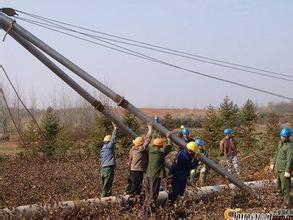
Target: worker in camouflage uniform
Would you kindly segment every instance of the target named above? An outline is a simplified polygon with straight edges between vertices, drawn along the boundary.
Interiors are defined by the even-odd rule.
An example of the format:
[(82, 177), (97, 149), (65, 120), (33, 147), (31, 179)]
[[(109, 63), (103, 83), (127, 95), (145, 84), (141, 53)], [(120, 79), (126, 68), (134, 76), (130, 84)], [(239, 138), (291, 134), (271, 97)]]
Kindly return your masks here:
[(280, 133), (281, 140), (279, 144), (274, 158), (273, 163), (271, 166), (271, 169), (276, 171), (277, 173), (277, 189), (279, 196), (283, 199), (285, 207), (286, 206), (291, 206), (291, 200), (290, 196), (291, 186), (291, 176), (293, 161), (293, 144), (290, 140), (290, 135), (291, 137), (292, 132), (290, 128), (283, 128)]
[[(200, 187), (202, 187), (206, 185), (206, 181), (208, 172), (209, 170), (207, 165), (200, 161), (196, 169), (191, 170), (190, 175), (190, 182), (193, 183), (195, 182), (196, 177), (200, 176), (199, 177), (200, 183)], [(205, 144), (203, 140), (198, 138), (198, 139), (195, 140), (195, 142), (199, 149), (199, 152), (200, 154), (205, 156), (208, 157), (208, 152), (205, 147)]]
[(230, 172), (234, 171), (237, 175), (240, 175), (240, 170), (239, 163), (237, 155), (237, 144), (235, 140), (233, 135), (233, 131), (229, 128), (224, 129), (224, 133), (225, 137), (220, 141), (220, 148), (226, 160), (226, 162), (228, 166), (228, 171)]
[(106, 135), (104, 138), (103, 142), (103, 146), (100, 152), (101, 173), (102, 183), (102, 197), (106, 197), (111, 196), (111, 190), (114, 178), (114, 170), (116, 166), (115, 153), (115, 147), (117, 131), (117, 126), (112, 122), (113, 126), (113, 130), (112, 135)]
[(152, 144), (147, 148), (148, 154), (148, 164), (146, 174), (148, 182), (148, 187), (150, 199), (150, 202), (153, 203), (155, 202), (158, 196), (160, 188), (161, 180), (166, 177), (165, 163), (165, 158), (170, 151), (172, 150), (171, 141), (169, 137), (169, 133), (167, 137), (168, 141), (168, 143), (165, 147), (165, 140), (162, 138), (158, 138), (154, 139)]

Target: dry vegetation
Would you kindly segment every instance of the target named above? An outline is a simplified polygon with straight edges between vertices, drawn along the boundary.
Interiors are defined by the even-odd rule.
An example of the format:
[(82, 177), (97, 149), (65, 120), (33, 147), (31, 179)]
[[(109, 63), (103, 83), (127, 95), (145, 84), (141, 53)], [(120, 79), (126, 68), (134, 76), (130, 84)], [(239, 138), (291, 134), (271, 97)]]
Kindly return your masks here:
[[(15, 140), (8, 142), (0, 143), (0, 209), (7, 207), (13, 207), (31, 204), (51, 204), (61, 201), (76, 200), (100, 197), (101, 186), (99, 162), (93, 149), (99, 149), (99, 143), (105, 134), (111, 133), (112, 128), (110, 122), (97, 114), (89, 107), (71, 109), (65, 108), (61, 110), (52, 111), (47, 120), (43, 120), (46, 111), (35, 111), (34, 115), (41, 124), (43, 131), (48, 131), (51, 136), (49, 143), (53, 143), (54, 148), (45, 148), (40, 151), (26, 151), (16, 146)], [(239, 152), (242, 174), (240, 178), (244, 181), (249, 181), (275, 178), (274, 174), (269, 171), (268, 166), (278, 140), (279, 126), (293, 123), (292, 111), (280, 118), (263, 112), (259, 114), (255, 105), (250, 102), (240, 108), (226, 97), (219, 110), (209, 107), (207, 111), (182, 109), (176, 110), (164, 109), (160, 110), (146, 109), (141, 109), (151, 116), (160, 115), (164, 126), (171, 130), (177, 128), (182, 124), (192, 128), (191, 133), (193, 137), (202, 137), (207, 144), (212, 159), (222, 164), (218, 144), (223, 135), (222, 131), (224, 127), (231, 127), (236, 131), (237, 141), (239, 141)], [(213, 200), (199, 201), (195, 198), (185, 197), (177, 202), (173, 208), (162, 208), (151, 214), (155, 217), (188, 217), (198, 219), (221, 219), (226, 208), (241, 208), (246, 212), (271, 212), (282, 208), (282, 204), (275, 195), (274, 188), (268, 187), (252, 195), (244, 195), (240, 192), (227, 191)], [(59, 210), (49, 213), (49, 217), (57, 218), (62, 217), (81, 217), (126, 218), (144, 217), (144, 208), (137, 204), (131, 209), (126, 209), (118, 205), (91, 207), (85, 207), (78, 210), (69, 215)], [(131, 146), (131, 140), (120, 134), (116, 153), (118, 158), (113, 189), (113, 195), (123, 194), (127, 181), (128, 172), (126, 165), (127, 147)], [(22, 113), (18, 122), (28, 141), (33, 146), (43, 143), (38, 135), (38, 131)], [(116, 109), (126, 124), (139, 134), (144, 132), (145, 126), (130, 115), (120, 112)], [(208, 179), (208, 185), (226, 184), (229, 182), (211, 170)], [(4, 131), (5, 125), (14, 137), (15, 133), (10, 123), (1, 123)], [(197, 186), (188, 186), (188, 190), (197, 191)]]
[[(15, 155), (0, 155), (0, 208), (12, 207), (29, 204), (42, 204), (47, 203), (52, 204), (59, 201), (77, 200), (98, 197), (100, 196), (101, 187), (100, 183), (99, 164), (96, 157), (92, 154), (83, 152), (68, 156), (56, 156), (49, 158), (44, 157), (27, 153), (22, 153)], [(273, 189), (269, 188), (250, 196), (244, 196), (238, 193), (233, 193), (228, 191), (211, 201), (206, 201), (194, 202), (195, 198), (185, 198), (177, 202), (175, 208), (167, 209), (169, 208), (158, 209), (156, 213), (152, 213), (154, 216), (185, 217), (204, 219), (210, 218), (218, 220), (226, 208), (234, 208), (239, 207), (246, 211), (254, 211), (263, 212), (272, 211), (281, 208), (282, 204), (278, 201), (273, 192)], [(144, 213), (143, 208), (137, 205), (131, 210), (127, 210), (117, 205), (111, 205), (111, 207), (98, 207), (84, 208), (73, 213), (74, 217), (100, 217), (129, 218), (138, 216), (143, 217)], [(272, 177), (272, 175), (266, 168), (267, 160), (248, 157), (242, 163), (243, 171), (243, 175), (242, 179), (247, 181)], [(114, 195), (122, 194), (126, 185), (127, 169), (125, 163), (125, 158), (119, 158), (115, 176), (113, 191)], [(208, 181), (209, 185), (223, 183), (227, 183), (224, 179), (212, 171), (209, 176)], [(55, 210), (49, 214), (56, 218), (65, 216), (60, 210)], [(255, 172), (261, 165), (262, 171), (258, 173)], [(188, 186), (192, 190), (197, 190), (196, 186)]]

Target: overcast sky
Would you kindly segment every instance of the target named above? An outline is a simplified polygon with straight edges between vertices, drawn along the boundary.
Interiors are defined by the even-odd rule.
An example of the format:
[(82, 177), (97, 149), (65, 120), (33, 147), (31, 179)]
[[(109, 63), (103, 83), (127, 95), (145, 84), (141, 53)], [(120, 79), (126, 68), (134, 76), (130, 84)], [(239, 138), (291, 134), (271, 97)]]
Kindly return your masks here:
[[(220, 0), (149, 0), (145, 1), (129, 0), (106, 0), (102, 1), (86, 0), (80, 1), (64, 0), (60, 1), (52, 0), (0, 0), (0, 7), (11, 7), (24, 11), (109, 33), (192, 53), (283, 73), (293, 75), (292, 55), (293, 51), (293, 1), (287, 0), (280, 1), (272, 0)], [(218, 105), (228, 95), (232, 100), (241, 105), (249, 98), (261, 105), (265, 104), (271, 101), (277, 102), (285, 100), (225, 83), (209, 79), (176, 69), (147, 61), (94, 45), (18, 21), (17, 22), (37, 36), (99, 80), (105, 83), (112, 89), (125, 97), (139, 107), (194, 107), (201, 108), (210, 105)], [(27, 103), (30, 103), (31, 97), (35, 97), (40, 107), (52, 104), (53, 96), (59, 101), (64, 93), (76, 100), (78, 96), (71, 89), (17, 43), (11, 37), (7, 37), (5, 42), (0, 41), (0, 62), (6, 69), (20, 90)], [(263, 77), (176, 57), (168, 56), (153, 52), (140, 50), (139, 51), (175, 64), (211, 75), (227, 79), (288, 96), (293, 97), (293, 90), (292, 83)], [(93, 88), (67, 71), (72, 76), (91, 93), (95, 92)], [(1, 83), (10, 90), (1, 72)], [(1, 40), (5, 34), (3, 29), (0, 33)]]

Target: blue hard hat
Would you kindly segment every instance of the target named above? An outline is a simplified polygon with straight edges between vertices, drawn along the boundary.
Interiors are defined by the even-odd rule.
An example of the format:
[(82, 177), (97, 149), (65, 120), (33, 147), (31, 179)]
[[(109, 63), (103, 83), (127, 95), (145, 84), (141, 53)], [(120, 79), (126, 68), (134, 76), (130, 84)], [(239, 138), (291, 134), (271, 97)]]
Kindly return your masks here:
[(157, 115), (156, 117), (155, 115), (154, 120), (156, 123), (160, 123), (160, 119)]
[(231, 135), (233, 133), (232, 129), (228, 128), (227, 127), (224, 131), (224, 134), (227, 135)]
[(280, 133), (281, 138), (282, 137), (289, 138), (291, 136), (292, 132), (290, 128), (283, 128)]
[(205, 144), (203, 140), (199, 138), (195, 140), (195, 143), (199, 146), (204, 146)]
[(182, 130), (182, 134), (185, 135), (189, 135), (190, 132), (188, 128), (183, 128)]

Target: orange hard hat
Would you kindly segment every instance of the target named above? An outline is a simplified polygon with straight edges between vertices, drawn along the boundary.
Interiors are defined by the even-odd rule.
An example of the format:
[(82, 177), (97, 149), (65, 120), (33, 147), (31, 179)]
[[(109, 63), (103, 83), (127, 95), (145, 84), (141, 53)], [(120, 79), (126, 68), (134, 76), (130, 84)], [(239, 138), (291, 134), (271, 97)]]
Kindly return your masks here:
[(137, 147), (143, 144), (144, 142), (144, 141), (143, 137), (137, 137), (134, 141), (133, 139), (133, 143), (135, 147)]
[(155, 140), (154, 138), (153, 145), (159, 147), (163, 147), (164, 146), (164, 142), (165, 142), (163, 138), (156, 138)]

